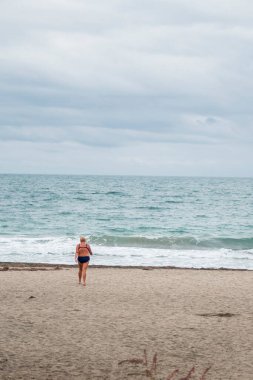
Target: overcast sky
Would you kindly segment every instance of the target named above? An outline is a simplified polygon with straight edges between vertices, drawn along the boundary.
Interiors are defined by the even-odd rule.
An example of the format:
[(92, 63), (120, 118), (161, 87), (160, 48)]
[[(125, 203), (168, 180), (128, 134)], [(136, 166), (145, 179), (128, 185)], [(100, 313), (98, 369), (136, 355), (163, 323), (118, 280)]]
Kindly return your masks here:
[(181, 175), (228, 176), (253, 176), (253, 4), (252, 0), (67, 0), (1, 0), (0, 5), (0, 173), (7, 173)]

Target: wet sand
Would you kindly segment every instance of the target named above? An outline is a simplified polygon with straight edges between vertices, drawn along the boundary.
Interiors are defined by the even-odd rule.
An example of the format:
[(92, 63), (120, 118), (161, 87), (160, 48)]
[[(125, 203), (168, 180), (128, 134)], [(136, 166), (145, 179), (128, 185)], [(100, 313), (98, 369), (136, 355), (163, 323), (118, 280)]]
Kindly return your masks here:
[(178, 370), (172, 378), (178, 380), (186, 376), (193, 367), (191, 379), (199, 379), (206, 370), (205, 380), (253, 379), (253, 271), (160, 269), (148, 268), (89, 268), (88, 272), (87, 287), (77, 284), (77, 270), (70, 266), (26, 265), (0, 264), (0, 379), (146, 379), (167, 380), (169, 375)]

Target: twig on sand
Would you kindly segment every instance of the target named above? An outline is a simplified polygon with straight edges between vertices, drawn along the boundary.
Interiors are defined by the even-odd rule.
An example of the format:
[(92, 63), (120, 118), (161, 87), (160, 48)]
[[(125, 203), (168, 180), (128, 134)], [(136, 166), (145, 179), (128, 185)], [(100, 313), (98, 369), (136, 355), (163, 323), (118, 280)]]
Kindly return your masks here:
[(195, 369), (195, 367), (192, 367), (192, 368), (188, 373), (186, 376), (186, 377), (181, 378), (178, 380), (189, 380), (190, 379), (192, 374), (194, 373)]
[[(153, 356), (152, 363), (149, 369), (149, 362), (148, 361), (147, 352), (145, 348), (143, 358), (133, 358), (125, 360), (119, 361), (117, 365), (121, 365), (126, 363), (133, 364), (140, 364), (144, 366), (144, 372), (146, 376), (147, 377), (154, 380), (156, 379), (157, 371), (157, 364), (158, 356), (156, 352)], [(188, 380), (192, 379), (192, 376), (195, 372), (195, 367), (193, 366), (187, 374), (186, 376), (182, 377), (181, 377), (177, 380)], [(175, 369), (167, 376), (165, 380), (176, 380), (176, 378), (179, 372), (179, 369)], [(205, 380), (205, 376), (208, 371), (210, 370), (211, 366), (205, 369), (201, 376), (199, 380)], [(127, 374), (129, 375), (133, 375), (134, 374)], [(134, 375), (137, 375), (135, 372)]]
[(144, 359), (143, 363), (146, 367), (148, 363), (147, 360), (147, 352), (145, 348), (144, 351)]
[(133, 358), (131, 359), (123, 360), (118, 362), (118, 365), (121, 365), (125, 363), (136, 364), (144, 364), (143, 361), (143, 359)]
[[(153, 377), (154, 374), (156, 374), (157, 364), (157, 353), (155, 353), (153, 357), (153, 359), (152, 364), (150, 369), (147, 368), (146, 371), (146, 376), (149, 377)], [(144, 354), (145, 356), (145, 351)]]
[(178, 369), (174, 370), (171, 374), (170, 373), (166, 379), (167, 380), (173, 380), (174, 376), (178, 374), (177, 373), (180, 371)]
[(200, 376), (200, 380), (205, 380), (205, 376), (208, 371), (210, 370), (211, 366), (207, 368), (206, 368), (203, 373), (201, 377)]
[(157, 365), (157, 353), (155, 353), (153, 357), (152, 365), (150, 370), (153, 374), (153, 372), (156, 373)]

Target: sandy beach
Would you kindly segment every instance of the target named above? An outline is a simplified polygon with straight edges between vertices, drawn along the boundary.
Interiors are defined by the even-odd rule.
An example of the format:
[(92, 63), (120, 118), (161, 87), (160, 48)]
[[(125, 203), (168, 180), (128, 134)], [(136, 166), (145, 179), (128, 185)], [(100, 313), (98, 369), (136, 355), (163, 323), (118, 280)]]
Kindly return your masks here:
[(0, 379), (154, 379), (184, 379), (191, 370), (190, 379), (223, 380), (236, 379), (251, 380), (253, 376), (253, 301), (252, 297), (253, 281), (253, 271), (158, 269), (89, 268), (87, 286), (77, 285), (77, 268), (52, 266), (18, 266), (1, 264), (0, 269), (1, 306), (0, 317)]

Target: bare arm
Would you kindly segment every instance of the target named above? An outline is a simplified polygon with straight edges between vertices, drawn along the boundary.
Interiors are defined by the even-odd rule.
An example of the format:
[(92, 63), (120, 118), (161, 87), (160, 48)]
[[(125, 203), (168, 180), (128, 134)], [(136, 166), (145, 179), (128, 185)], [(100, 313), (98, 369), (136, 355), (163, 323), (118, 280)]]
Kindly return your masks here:
[(91, 255), (93, 255), (93, 253), (89, 244), (86, 245), (88, 250)]
[(79, 251), (79, 246), (81, 245), (77, 244), (76, 248), (75, 257), (75, 261), (77, 262), (78, 253)]

